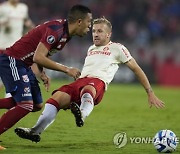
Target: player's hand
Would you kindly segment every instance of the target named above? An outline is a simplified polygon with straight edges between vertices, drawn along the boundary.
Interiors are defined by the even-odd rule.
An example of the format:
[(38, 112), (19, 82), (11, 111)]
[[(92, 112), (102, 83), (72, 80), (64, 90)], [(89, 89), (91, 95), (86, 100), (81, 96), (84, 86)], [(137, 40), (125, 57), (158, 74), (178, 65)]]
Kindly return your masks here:
[(148, 93), (148, 101), (151, 109), (152, 106), (155, 106), (157, 108), (164, 108), (165, 106), (164, 102), (157, 98), (157, 96), (153, 93), (155, 92), (152, 92)]
[(81, 74), (80, 70), (76, 68), (70, 67), (68, 67), (67, 72), (67, 74), (75, 79), (75, 80), (78, 79)]
[(44, 71), (43, 71), (40, 76), (40, 77), (44, 84), (45, 88), (47, 92), (49, 91), (50, 83), (50, 78), (46, 75)]

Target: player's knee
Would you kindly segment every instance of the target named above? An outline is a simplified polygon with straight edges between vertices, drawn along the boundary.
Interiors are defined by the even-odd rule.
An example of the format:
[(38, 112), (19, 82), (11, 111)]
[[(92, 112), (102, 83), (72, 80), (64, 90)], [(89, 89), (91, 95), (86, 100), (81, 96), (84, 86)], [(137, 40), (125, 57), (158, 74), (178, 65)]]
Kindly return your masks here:
[(96, 90), (93, 86), (89, 85), (88, 85), (84, 87), (81, 91), (80, 97), (83, 97), (81, 96), (85, 94), (86, 96), (86, 93), (89, 93), (94, 99), (96, 95)]
[(35, 104), (33, 107), (33, 108), (32, 112), (36, 112), (41, 110), (43, 108), (43, 104), (42, 103), (40, 104)]
[[(57, 91), (56, 94), (55, 92), (51, 98), (52, 99), (56, 102), (57, 105), (58, 103), (57, 107), (58, 105), (58, 109), (66, 109), (70, 106), (71, 96), (65, 92)], [(49, 99), (47, 102), (51, 102)]]
[(18, 105), (16, 105), (30, 112), (32, 112), (33, 108), (33, 102), (24, 102), (22, 103), (18, 103)]

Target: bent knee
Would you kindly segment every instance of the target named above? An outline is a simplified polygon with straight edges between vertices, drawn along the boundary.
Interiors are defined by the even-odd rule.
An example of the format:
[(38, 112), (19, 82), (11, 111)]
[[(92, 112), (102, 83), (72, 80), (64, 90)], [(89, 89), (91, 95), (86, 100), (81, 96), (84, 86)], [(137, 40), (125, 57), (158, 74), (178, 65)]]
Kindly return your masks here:
[(18, 102), (17, 105), (18, 106), (24, 109), (30, 111), (28, 112), (32, 112), (33, 108), (33, 102), (31, 101), (27, 102)]
[(65, 108), (69, 107), (71, 99), (71, 97), (68, 93), (59, 91), (56, 92), (56, 94), (55, 92), (51, 98), (56, 101), (59, 105), (59, 108), (62, 109), (67, 109)]

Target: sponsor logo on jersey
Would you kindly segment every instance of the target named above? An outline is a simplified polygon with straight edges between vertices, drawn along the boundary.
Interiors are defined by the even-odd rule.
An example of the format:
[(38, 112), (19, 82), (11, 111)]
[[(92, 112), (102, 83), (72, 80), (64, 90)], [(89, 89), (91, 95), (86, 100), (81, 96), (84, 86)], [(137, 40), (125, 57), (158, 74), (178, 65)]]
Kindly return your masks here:
[(22, 97), (32, 96), (32, 94), (30, 93), (26, 94), (22, 94)]
[(25, 93), (30, 93), (30, 88), (29, 87), (25, 87), (24, 90)]
[(53, 44), (55, 41), (55, 37), (53, 35), (49, 35), (47, 38), (47, 42), (50, 44)]
[(27, 75), (23, 75), (22, 78), (24, 82), (29, 82), (29, 79)]
[(103, 47), (103, 51), (108, 51), (109, 49), (109, 47), (105, 47), (104, 49)]
[(34, 52), (32, 52), (28, 54), (21, 58), (22, 61), (26, 60), (25, 59), (30, 57), (34, 55)]
[(109, 51), (92, 51), (92, 50), (88, 52), (88, 56), (100, 54), (98, 55), (105, 55), (110, 56), (111, 54), (111, 52)]
[(62, 39), (58, 42), (66, 42), (67, 40), (67, 38), (60, 38)]
[(22, 97), (32, 96), (32, 94), (30, 92), (30, 88), (29, 87), (25, 87), (24, 90), (24, 94), (23, 92)]

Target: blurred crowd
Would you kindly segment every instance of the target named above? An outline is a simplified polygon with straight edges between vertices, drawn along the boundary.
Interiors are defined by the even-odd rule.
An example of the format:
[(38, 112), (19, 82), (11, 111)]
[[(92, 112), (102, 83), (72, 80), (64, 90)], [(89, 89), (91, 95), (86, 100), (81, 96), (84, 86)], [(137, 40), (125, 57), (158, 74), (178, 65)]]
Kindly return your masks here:
[(131, 40), (138, 39), (137, 42), (146, 43), (153, 40), (161, 38), (171, 39), (176, 39), (180, 31), (180, 21), (179, 23), (180, 15), (180, 0), (110, 0), (112, 1), (106, 0), (70, 0), (72, 1), (64, 0), (39, 0), (37, 1), (21, 0), (27, 3), (30, 9), (30, 14), (34, 20), (34, 22), (38, 24), (39, 22), (49, 20), (55, 18), (63, 18), (67, 16), (67, 11), (71, 8), (73, 4), (77, 4), (78, 3), (86, 5), (91, 8), (95, 17), (104, 16), (108, 18), (113, 24), (114, 34), (113, 38), (116, 39)]
[[(138, 62), (145, 70), (152, 80), (155, 80), (156, 72), (159, 66), (165, 63), (172, 63), (176, 65), (180, 65), (180, 0), (20, 0), (26, 3), (29, 7), (29, 13), (32, 19), (35, 24), (39, 24), (45, 21), (53, 19), (62, 18), (66, 18), (67, 13), (70, 8), (75, 4), (83, 4), (88, 6), (92, 10), (94, 18), (104, 16), (112, 22), (113, 27), (113, 31), (112, 40), (116, 42), (120, 42), (126, 46), (130, 50), (131, 54), (135, 57)], [(58, 61), (62, 61), (68, 64), (76, 65), (80, 68), (84, 60), (83, 56), (84, 57), (88, 48), (92, 43), (91, 35), (90, 35), (82, 39), (74, 39), (64, 50), (60, 55), (55, 57)], [(4, 0), (0, 0), (1, 3)]]

